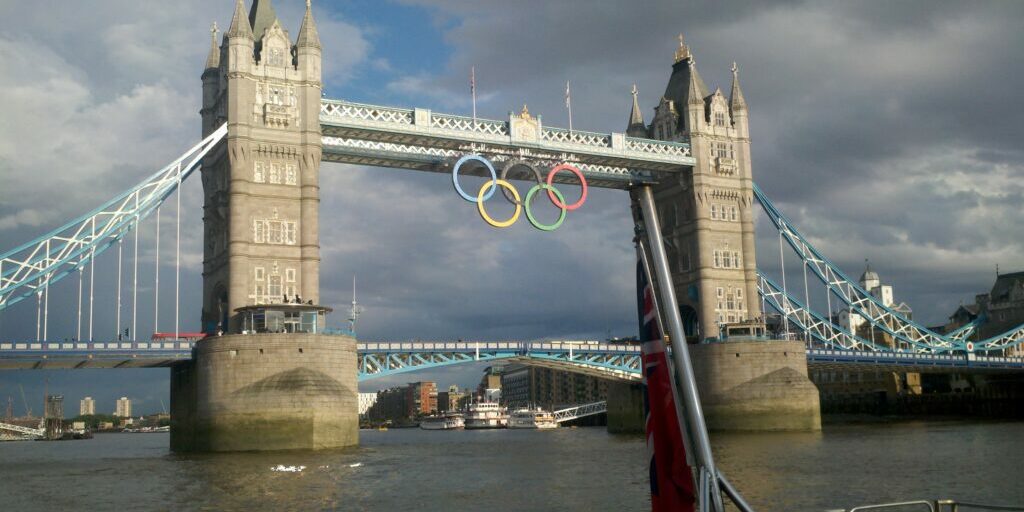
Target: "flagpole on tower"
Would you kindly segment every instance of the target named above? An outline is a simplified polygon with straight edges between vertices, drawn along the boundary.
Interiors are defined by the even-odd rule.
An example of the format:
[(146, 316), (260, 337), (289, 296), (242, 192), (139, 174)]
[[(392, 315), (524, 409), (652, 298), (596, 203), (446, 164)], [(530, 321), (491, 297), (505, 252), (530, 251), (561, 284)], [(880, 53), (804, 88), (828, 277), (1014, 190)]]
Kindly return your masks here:
[(565, 97), (566, 107), (568, 111), (568, 123), (569, 131), (572, 132), (573, 130), (571, 101), (570, 82), (568, 79), (566, 83)]
[(475, 66), (471, 66), (470, 86), (471, 90), (472, 102), (472, 115), (474, 127), (476, 124), (477, 117), (476, 100), (476, 91), (475, 70)]

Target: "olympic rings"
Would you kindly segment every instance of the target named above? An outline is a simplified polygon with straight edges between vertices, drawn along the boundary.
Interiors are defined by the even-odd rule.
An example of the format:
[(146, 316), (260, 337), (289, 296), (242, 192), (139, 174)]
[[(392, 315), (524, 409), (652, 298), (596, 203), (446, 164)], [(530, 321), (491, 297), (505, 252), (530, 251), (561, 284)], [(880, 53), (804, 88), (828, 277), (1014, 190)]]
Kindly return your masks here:
[[(460, 158), (456, 163), (452, 172), (452, 178), (454, 186), (458, 194), (464, 199), (471, 202), (478, 202), (489, 199), (493, 194), (497, 187), (494, 183), (498, 180), (497, 174), (491, 162), (482, 156), (473, 154), (467, 154)], [(475, 160), (484, 164), (488, 170), (491, 176), (490, 189), (485, 196), (474, 198), (465, 193), (461, 187), (458, 180), (458, 172), (461, 166), (466, 162), (471, 160)]]
[[(566, 163), (563, 163), (551, 169), (547, 177), (548, 195), (551, 201), (557, 206), (565, 210), (574, 210), (580, 207), (586, 201), (588, 189), (587, 183), (581, 171), (577, 168)], [(555, 190), (552, 186), (554, 176), (559, 170), (568, 170), (577, 176), (580, 181), (581, 187), (581, 198), (571, 205), (565, 205), (563, 196), (556, 199)]]
[[(477, 198), (477, 204), (478, 210), (483, 219), (489, 224), (495, 227), (502, 228), (510, 226), (517, 221), (522, 211), (522, 207), (519, 201), (520, 197), (515, 187), (510, 183), (501, 179), (497, 179), (493, 181), (482, 185)], [(484, 197), (486, 188), (491, 185), (491, 193), (493, 193), (493, 189), (495, 185), (509, 190), (515, 199), (515, 210), (512, 216), (508, 220), (499, 222), (490, 217), (486, 211), (484, 205), (485, 198)]]
[[(511, 159), (503, 166), (500, 179), (507, 180), (509, 171), (516, 167), (526, 167), (532, 172), (538, 185), (543, 183), (543, 179), (541, 173), (537, 167), (526, 161), (521, 159)], [(516, 204), (521, 204), (517, 201), (513, 201), (508, 192), (504, 189), (502, 189), (502, 193), (507, 200)]]
[(567, 209), (561, 208), (558, 220), (549, 225), (545, 225), (538, 222), (533, 215), (530, 209), (530, 202), (535, 193), (539, 190), (543, 189), (547, 189), (549, 193), (554, 193), (564, 204), (564, 197), (560, 191), (550, 185), (544, 184), (538, 184), (530, 189), (524, 201), (526, 205), (526, 212), (529, 222), (535, 227), (544, 231), (552, 231), (560, 227), (566, 217)]
[[(558, 164), (549, 171), (545, 181), (540, 170), (533, 164), (525, 160), (515, 159), (506, 162), (499, 176), (491, 162), (485, 157), (474, 154), (467, 154), (458, 159), (452, 171), (452, 181), (457, 193), (465, 200), (477, 203), (477, 209), (483, 220), (493, 227), (504, 228), (511, 226), (518, 220), (525, 208), (527, 220), (536, 228), (545, 231), (553, 231), (562, 225), (569, 210), (576, 210), (587, 200), (588, 188), (585, 177), (578, 168), (567, 163)], [(488, 170), (492, 179), (482, 185), (475, 197), (466, 194), (459, 184), (458, 172), (462, 165), (472, 159), (483, 164)], [(563, 194), (553, 184), (555, 174), (562, 170), (567, 170), (578, 177), (581, 187), (581, 196), (574, 204), (567, 205)], [(561, 210), (558, 219), (550, 224), (544, 224), (538, 221), (531, 209), (532, 201), (537, 192), (544, 189), (552, 203)], [(493, 219), (486, 210), (484, 202), (493, 196), (495, 189), (501, 189), (502, 195), (515, 206), (514, 212), (508, 219), (501, 221)], [(519, 166), (525, 167), (533, 173), (536, 183), (522, 199), (518, 191), (508, 180), (510, 171)]]

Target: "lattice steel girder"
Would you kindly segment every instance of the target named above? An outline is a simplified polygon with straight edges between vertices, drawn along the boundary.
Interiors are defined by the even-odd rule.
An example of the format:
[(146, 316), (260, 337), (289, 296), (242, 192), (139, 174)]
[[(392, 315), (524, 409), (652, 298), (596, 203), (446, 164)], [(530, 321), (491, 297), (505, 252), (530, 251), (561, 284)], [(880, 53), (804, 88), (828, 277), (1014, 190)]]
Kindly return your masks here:
[(607, 412), (607, 401), (600, 401), (554, 411), (553, 414), (556, 422), (560, 423), (573, 420), (579, 418)]
[(809, 310), (798, 300), (783, 292), (781, 288), (759, 271), (758, 276), (758, 291), (766, 303), (793, 323), (802, 331), (809, 333), (815, 340), (826, 345), (846, 350), (855, 350), (892, 351), (889, 347), (876, 344), (850, 333), (814, 312)]
[[(608, 134), (543, 127), (539, 118), (512, 116), (506, 122), (436, 113), (426, 109), (403, 109), (324, 99), (321, 105), (320, 120), (323, 139), (323, 160), (337, 162), (441, 172), (449, 172), (455, 159), (467, 153), (482, 154), (498, 162), (513, 158), (524, 158), (543, 163), (569, 162), (579, 166), (591, 186), (623, 189), (634, 183), (655, 181), (657, 173), (679, 173), (696, 164), (688, 144), (629, 137), (619, 133)], [(466, 169), (467, 174), (483, 175), (484, 169)], [(572, 182), (571, 177), (558, 175), (558, 181)]]
[[(806, 239), (755, 184), (753, 188), (755, 196), (772, 223), (805, 264), (837, 297), (853, 311), (865, 318), (872, 326), (877, 326), (897, 340), (921, 350), (934, 352), (965, 351), (967, 347), (966, 337), (972, 329), (963, 328), (950, 335), (942, 335), (904, 317), (899, 313), (883, 305), (880, 301), (849, 278), (811, 244)], [(973, 351), (985, 351), (1002, 350), (1024, 343), (1024, 324), (1005, 333), (974, 343)]]
[(58, 281), (75, 270), (79, 270), (94, 257), (120, 240), (158, 207), (198, 167), (203, 157), (217, 145), (227, 132), (226, 123), (162, 169), (131, 189), (117, 196), (105, 204), (51, 232), (0, 255), (0, 311), (30, 296), (41, 288)]
[(844, 303), (867, 320), (872, 325), (880, 328), (898, 340), (925, 350), (936, 351), (946, 351), (963, 348), (960, 340), (949, 339), (914, 322), (885, 306), (876, 298), (850, 279), (801, 235), (792, 224), (755, 184), (753, 188), (755, 196), (772, 223), (805, 264)]
[(533, 360), (578, 368), (599, 376), (632, 380), (639, 378), (640, 374), (639, 346), (596, 342), (403, 342), (396, 343), (382, 342), (371, 342), (358, 344), (360, 380), (417, 370), (459, 364), (502, 359)]

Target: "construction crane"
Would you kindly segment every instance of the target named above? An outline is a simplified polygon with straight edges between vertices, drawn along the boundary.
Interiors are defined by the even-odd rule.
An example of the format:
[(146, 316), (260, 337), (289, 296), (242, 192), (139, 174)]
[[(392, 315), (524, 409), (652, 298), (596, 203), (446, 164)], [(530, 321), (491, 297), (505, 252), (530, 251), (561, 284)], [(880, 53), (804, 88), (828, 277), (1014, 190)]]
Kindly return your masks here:
[(26, 398), (23, 387), (20, 383), (19, 386), (21, 394), (26, 411), (26, 417), (32, 417), (32, 410)]

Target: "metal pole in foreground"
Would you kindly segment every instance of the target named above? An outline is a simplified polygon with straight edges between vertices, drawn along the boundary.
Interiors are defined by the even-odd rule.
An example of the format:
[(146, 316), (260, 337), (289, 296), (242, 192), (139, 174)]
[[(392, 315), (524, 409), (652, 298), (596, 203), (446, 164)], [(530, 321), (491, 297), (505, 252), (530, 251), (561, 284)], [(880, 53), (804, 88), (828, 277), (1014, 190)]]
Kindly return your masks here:
[[(686, 417), (695, 442), (696, 459), (701, 467), (711, 475), (717, 476), (718, 472), (715, 466), (708, 433), (689, 355), (684, 331), (662, 237), (660, 231), (660, 223), (654, 202), (653, 193), (649, 185), (641, 185), (637, 194), (642, 209), (645, 231), (648, 238), (651, 255), (651, 263), (656, 274), (669, 332), (672, 340), (672, 358), (682, 387), (680, 394), (685, 405)], [(713, 511), (723, 511), (722, 499), (717, 485), (712, 485), (710, 489)]]

